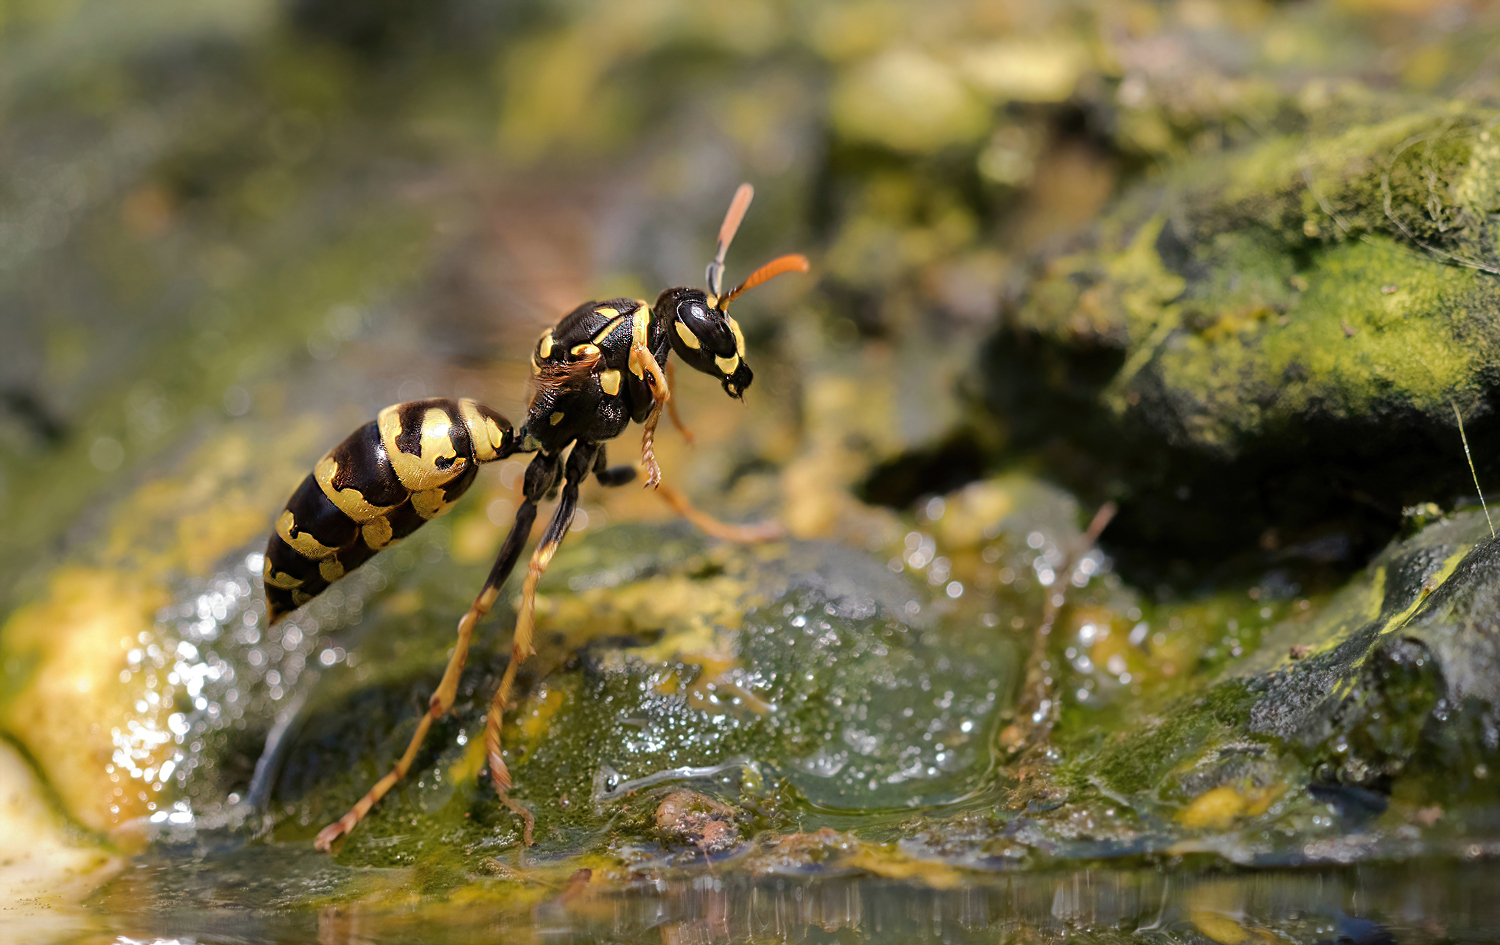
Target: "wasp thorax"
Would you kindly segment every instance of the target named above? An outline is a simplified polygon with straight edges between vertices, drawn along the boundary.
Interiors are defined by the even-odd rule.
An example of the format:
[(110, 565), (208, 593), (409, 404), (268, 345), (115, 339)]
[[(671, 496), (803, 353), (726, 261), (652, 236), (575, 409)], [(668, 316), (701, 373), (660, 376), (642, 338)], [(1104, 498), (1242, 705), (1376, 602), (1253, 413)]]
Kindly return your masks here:
[(666, 319), (672, 326), (669, 336), (673, 350), (688, 366), (720, 380), (726, 393), (733, 397), (740, 398), (753, 381), (753, 374), (744, 360), (745, 350), (743, 336), (737, 322), (729, 315), (711, 305), (706, 294), (701, 289), (675, 288), (662, 293), (655, 306), (657, 317)]

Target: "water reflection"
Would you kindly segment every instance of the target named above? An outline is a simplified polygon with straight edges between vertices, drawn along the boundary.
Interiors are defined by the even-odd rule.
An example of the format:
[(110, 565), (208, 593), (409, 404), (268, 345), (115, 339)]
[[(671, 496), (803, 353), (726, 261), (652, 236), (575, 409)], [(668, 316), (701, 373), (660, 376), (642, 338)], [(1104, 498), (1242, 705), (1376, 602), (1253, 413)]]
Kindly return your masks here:
[[(1167, 870), (1087, 870), (974, 877), (947, 889), (867, 876), (819, 877), (717, 875), (711, 872), (632, 878), (621, 883), (581, 870), (539, 881), (505, 869), (498, 877), (477, 878), (436, 898), (416, 894), (420, 878), (405, 871), (360, 871), (358, 885), (380, 892), (310, 911), (285, 911), (286, 887), (263, 879), (236, 896), (222, 882), (237, 867), (221, 863), (210, 869), (200, 864), (164, 872), (151, 868), (117, 882), (103, 904), (124, 905), (122, 882), (137, 896), (128, 915), (112, 915), (114, 941), (246, 942), (315, 940), (324, 945), (377, 942), (646, 942), (674, 945), (744, 941), (799, 942), (1083, 942), (1352, 943), (1490, 941), (1500, 935), (1500, 901), (1492, 894), (1500, 875), (1497, 864), (1363, 867), (1341, 871), (1197, 875)], [(288, 883), (300, 887), (350, 879), (350, 872), (325, 859), (283, 850), (280, 858), (265, 848), (243, 851), (254, 864), (289, 871)], [(170, 906), (160, 896), (170, 888)]]

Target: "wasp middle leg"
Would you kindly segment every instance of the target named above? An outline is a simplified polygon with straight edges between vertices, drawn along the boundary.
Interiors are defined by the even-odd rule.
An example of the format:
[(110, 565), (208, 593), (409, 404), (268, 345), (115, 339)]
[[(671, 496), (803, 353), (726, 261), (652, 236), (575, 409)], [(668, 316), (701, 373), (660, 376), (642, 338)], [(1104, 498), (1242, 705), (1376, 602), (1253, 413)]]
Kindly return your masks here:
[(529, 538), (536, 516), (537, 504), (556, 483), (559, 467), (556, 457), (538, 453), (527, 469), (521, 502), (513, 524), (481, 591), (458, 625), (458, 639), (439, 686), (430, 698), (428, 710), (421, 719), (406, 750), (393, 769), (383, 777), (338, 821), (324, 828), (314, 841), (317, 849), (327, 851), (335, 840), (353, 829), (408, 771), (433, 722), (452, 709), (475, 625), (488, 613), (517, 561), (521, 550)]
[(534, 822), (531, 812), (508, 797), (512, 782), (502, 755), (501, 734), (504, 708), (508, 706), (518, 667), (534, 652), (535, 602), (537, 585), (570, 528), (577, 507), (580, 485), (594, 472), (600, 448), (597, 444), (578, 442), (572, 448), (567, 460), (561, 494), (552, 518), (531, 557), (524, 582), (513, 635), (511, 658), (493, 698), (487, 718), (486, 741), (491, 777), (502, 802), (525, 821), (525, 844), (531, 845)]

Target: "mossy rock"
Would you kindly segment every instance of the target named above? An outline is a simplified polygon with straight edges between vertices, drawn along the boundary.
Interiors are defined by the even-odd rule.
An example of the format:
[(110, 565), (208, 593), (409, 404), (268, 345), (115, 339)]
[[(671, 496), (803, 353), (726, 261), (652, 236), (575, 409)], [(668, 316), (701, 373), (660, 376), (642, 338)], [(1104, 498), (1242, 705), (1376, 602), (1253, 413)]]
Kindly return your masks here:
[[(862, 552), (804, 542), (759, 549), (712, 546), (680, 527), (616, 526), (563, 549), (541, 587), (539, 654), (521, 674), (530, 691), (506, 720), (504, 740), (516, 799), (536, 812), (538, 851), (638, 858), (660, 849), (656, 811), (665, 793), (684, 786), (717, 795), (757, 829), (858, 820), (871, 825), (962, 795), (982, 780), (989, 759), (982, 732), (1011, 685), (1014, 651), (985, 637), (909, 616), (927, 596)], [(419, 582), (423, 605), (414, 611), (381, 607), (366, 618), (359, 665), (330, 671), (314, 688), (283, 749), (270, 798), (278, 839), (297, 840), (339, 816), (400, 755), (442, 669), (444, 650), (462, 606), (439, 586)], [(453, 715), (437, 724), (410, 777), (382, 802), (342, 849), (351, 862), (394, 865), (416, 862), (433, 843), (476, 856), (516, 848), (519, 824), (497, 801), (482, 770), (484, 717), (505, 656), (475, 653)]]
[(1307, 617), (1292, 616), (1265, 634), (1258, 649), (1216, 673), (1153, 690), (1103, 716), (1066, 712), (1051, 744), (1034, 751), (1011, 769), (1015, 779), (990, 813), (935, 820), (908, 852), (994, 868), (1056, 859), (1205, 854), (1245, 864), (1278, 865), (1453, 853), (1492, 835), (1500, 762), (1500, 594), (1500, 547), (1482, 514), (1469, 513), (1440, 522), (1389, 546), (1362, 574)]
[(1350, 562), (1375, 552), (1391, 537), (1403, 506), (1473, 493), (1455, 412), (1461, 413), (1483, 482), (1500, 478), (1500, 421), (1493, 407), (1500, 385), (1500, 247), (1492, 216), (1500, 207), (1500, 113), (1438, 102), (1312, 134), (1272, 138), (1252, 147), (1168, 166), (1158, 180), (1122, 197), (1084, 249), (1046, 262), (988, 352), (981, 374), (988, 404), (1007, 418), (1020, 446), (1063, 438), (1096, 459), (1078, 484), (1126, 499), (1111, 536), (1118, 542), (1152, 544), (1156, 555), (1189, 549), (1229, 553), (1262, 542), (1272, 549), (1336, 530), (1346, 536)]

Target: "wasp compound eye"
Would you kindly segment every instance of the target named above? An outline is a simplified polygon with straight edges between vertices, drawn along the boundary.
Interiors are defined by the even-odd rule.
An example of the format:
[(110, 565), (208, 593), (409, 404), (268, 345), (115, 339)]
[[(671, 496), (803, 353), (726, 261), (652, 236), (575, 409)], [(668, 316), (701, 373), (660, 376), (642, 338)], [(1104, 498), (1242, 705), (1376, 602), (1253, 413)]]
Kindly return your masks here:
[[(726, 316), (717, 310), (707, 307), (706, 300), (686, 299), (677, 305), (678, 324), (683, 328), (677, 332), (679, 339), (691, 349), (704, 350), (715, 356), (726, 356), (738, 353), (735, 336), (729, 327)], [(685, 330), (698, 343), (695, 347), (683, 334)]]

